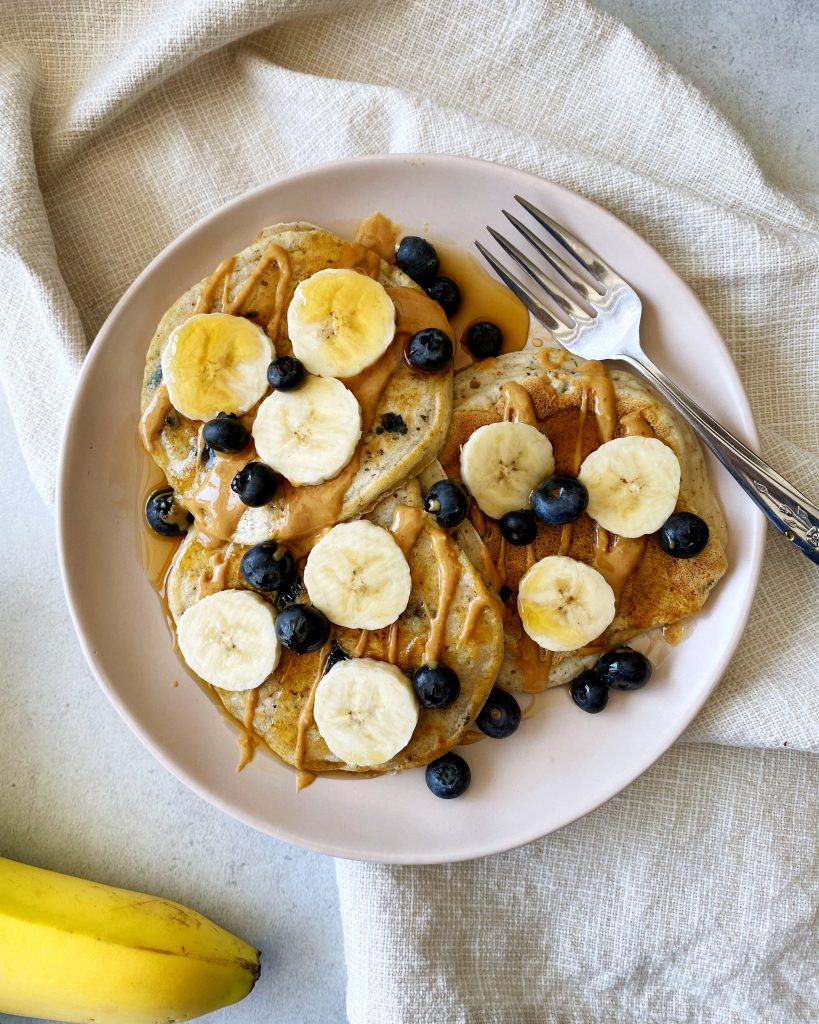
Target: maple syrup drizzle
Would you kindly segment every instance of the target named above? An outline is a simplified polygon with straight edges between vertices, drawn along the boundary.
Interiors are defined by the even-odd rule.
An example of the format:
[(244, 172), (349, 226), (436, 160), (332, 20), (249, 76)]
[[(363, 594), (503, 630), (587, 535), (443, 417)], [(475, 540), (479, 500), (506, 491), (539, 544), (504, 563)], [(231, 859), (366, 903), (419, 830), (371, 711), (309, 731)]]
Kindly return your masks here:
[(393, 665), (397, 664), (398, 659), (399, 637), (399, 619), (391, 624), (389, 629), (388, 652), (388, 661)]

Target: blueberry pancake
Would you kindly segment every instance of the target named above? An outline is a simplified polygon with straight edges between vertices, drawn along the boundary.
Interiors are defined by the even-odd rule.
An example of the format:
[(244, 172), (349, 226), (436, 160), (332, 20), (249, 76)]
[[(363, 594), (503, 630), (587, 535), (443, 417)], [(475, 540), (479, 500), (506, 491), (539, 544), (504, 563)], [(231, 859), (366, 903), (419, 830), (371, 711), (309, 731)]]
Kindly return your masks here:
[(452, 331), (442, 309), (410, 278), (378, 255), (389, 254), (390, 223), (377, 214), (357, 237), (369, 244), (350, 243), (305, 222), (266, 227), (250, 247), (220, 263), (211, 275), (185, 292), (164, 315), (149, 347), (142, 389), (141, 438), (201, 536), (213, 545), (236, 540), (247, 545), (275, 537), (288, 542), (357, 515), (429, 463), (443, 443), (451, 412), (452, 358), (434, 365), (410, 364), (405, 348), (419, 331), (426, 330), (451, 354)]
[[(418, 482), (412, 481), (380, 502), (367, 519), (338, 525), (325, 533), (307, 555), (293, 559), (283, 549), (273, 550), (267, 566), (262, 556), (271, 550), (232, 544), (218, 551), (204, 547), (192, 530), (177, 553), (167, 579), (167, 598), (185, 660), (211, 682), (228, 712), (288, 763), (313, 775), (330, 771), (379, 774), (425, 765), (454, 746), (485, 703), (495, 680), (503, 653), (501, 605), (455, 540), (423, 510)], [(424, 665), (435, 684), (422, 692), (410, 682)], [(271, 619), (280, 639), (278, 654), (264, 648)], [(205, 627), (187, 628), (200, 608), (209, 616)], [(227, 604), (244, 599), (246, 606), (235, 613)]]
[(509, 689), (534, 692), (571, 680), (606, 652), (654, 626), (669, 626), (698, 612), (726, 568), (726, 526), (717, 500), (710, 487), (700, 445), (687, 425), (632, 374), (576, 359), (561, 350), (545, 349), (513, 353), (476, 363), (456, 374), (451, 429), (437, 462), (420, 477), (425, 492), (442, 475), (465, 484), (469, 496), (469, 517), (454, 533), (504, 605), (505, 654), (498, 682)]

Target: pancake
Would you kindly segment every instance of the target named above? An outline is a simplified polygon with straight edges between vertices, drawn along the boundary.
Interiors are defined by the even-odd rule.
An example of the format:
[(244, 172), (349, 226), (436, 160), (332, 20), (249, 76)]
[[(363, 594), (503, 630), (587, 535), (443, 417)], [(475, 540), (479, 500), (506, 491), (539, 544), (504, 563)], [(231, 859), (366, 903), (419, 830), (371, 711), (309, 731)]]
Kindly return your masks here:
[[(451, 429), (438, 459), (420, 478), (424, 490), (443, 475), (460, 481), (460, 449), (478, 426), (533, 413), (539, 427), (552, 441), (557, 472), (575, 476), (584, 457), (606, 440), (633, 433), (657, 437), (674, 451), (681, 465), (681, 482), (676, 511), (691, 511), (707, 522), (711, 536), (705, 549), (692, 559), (672, 558), (661, 550), (656, 535), (631, 540), (610, 536), (584, 514), (573, 524), (563, 527), (539, 524), (537, 539), (527, 547), (516, 547), (503, 541), (497, 522), (484, 516), (471, 498), (469, 519), (455, 530), (456, 537), (489, 586), (506, 597), (504, 617), (505, 652), (497, 683), (515, 691), (535, 692), (567, 682), (595, 663), (600, 654), (653, 627), (670, 625), (698, 612), (727, 567), (725, 552), (727, 537), (723, 514), (709, 484), (701, 447), (687, 424), (636, 377), (622, 370), (608, 370), (602, 363), (577, 360), (562, 350), (544, 349), (507, 354), (469, 366), (456, 375)], [(594, 566), (606, 577), (617, 597), (615, 618), (603, 634), (586, 647), (574, 652), (552, 654), (539, 648), (524, 632), (516, 608), (517, 588), (522, 577), (535, 560), (561, 553)]]
[[(451, 408), (452, 372), (424, 373), (411, 368), (402, 357), (405, 340), (422, 327), (436, 326), (453, 336), (443, 311), (411, 279), (364, 245), (349, 242), (307, 223), (291, 223), (265, 228), (251, 246), (219, 264), (214, 273), (185, 292), (163, 316), (149, 347), (143, 381), (140, 430), (145, 446), (183, 503), (195, 516), (198, 531), (215, 543), (235, 540), (248, 545), (274, 537), (287, 540), (359, 515), (431, 461), (445, 439)], [(201, 439), (201, 422), (186, 418), (171, 406), (162, 378), (161, 353), (172, 331), (196, 312), (228, 311), (245, 317), (266, 330), (278, 355), (291, 353), (286, 327), (286, 312), (297, 283), (330, 266), (357, 268), (385, 285), (397, 309), (396, 338), (379, 361), (357, 376), (343, 381), (357, 397), (362, 413), (362, 436), (352, 460), (335, 478), (317, 486), (295, 488), (284, 482), (268, 505), (248, 510), (230, 493), (230, 482), (237, 471), (254, 457), (253, 447), (234, 457), (211, 452)], [(240, 418), (249, 429), (255, 416), (255, 408)]]
[[(482, 578), (458, 544), (422, 510), (419, 483), (412, 481), (380, 502), (368, 518), (384, 528), (392, 528), (400, 547), (404, 548), (411, 571), (412, 588), (407, 608), (394, 626), (369, 633), (333, 626), (330, 640), (324, 649), (299, 656), (284, 648), (277, 670), (255, 691), (234, 692), (213, 688), (230, 714), (252, 731), (280, 758), (299, 769), (316, 774), (331, 771), (383, 774), (425, 765), (454, 746), (487, 699), (503, 656), (503, 628), (499, 601), (490, 593)], [(422, 709), (410, 743), (388, 762), (370, 769), (343, 762), (330, 752), (312, 720), (312, 693), (321, 676), (327, 653), (339, 646), (347, 655), (393, 662), (408, 675), (423, 664), (440, 661), (455, 669), (461, 681), (459, 698), (445, 710)], [(168, 606), (175, 621), (197, 600), (216, 589), (248, 589), (239, 569), (244, 548), (235, 544), (216, 552), (205, 548), (192, 530), (175, 556), (167, 581)], [(433, 620), (441, 626), (440, 645), (435, 644)]]

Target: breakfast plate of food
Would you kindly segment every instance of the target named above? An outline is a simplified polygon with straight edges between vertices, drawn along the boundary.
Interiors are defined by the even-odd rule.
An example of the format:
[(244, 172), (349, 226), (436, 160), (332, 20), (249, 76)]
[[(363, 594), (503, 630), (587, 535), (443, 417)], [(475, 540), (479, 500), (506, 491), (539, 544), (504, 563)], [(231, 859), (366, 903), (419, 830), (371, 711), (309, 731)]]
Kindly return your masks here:
[(343, 161), (272, 183), (240, 197), (188, 230), (148, 266), (109, 315), (86, 360), (65, 437), (58, 492), (61, 567), (71, 611), (87, 659), (115, 707), (159, 760), (203, 797), (257, 829), (331, 855), (399, 863), (443, 862), (488, 855), (545, 835), (595, 808), (636, 778), (679, 736), (719, 681), (745, 626), (765, 543), (763, 519), (663, 399), (619, 363), (581, 360), (562, 349), (475, 257), (473, 242), (514, 194), (523, 193), (587, 241), (637, 289), (644, 306), (642, 341), (653, 358), (748, 445), (757, 443), (751, 412), (726, 347), (696, 298), (655, 251), (622, 222), (585, 198), (521, 171), (467, 158), (386, 156)]

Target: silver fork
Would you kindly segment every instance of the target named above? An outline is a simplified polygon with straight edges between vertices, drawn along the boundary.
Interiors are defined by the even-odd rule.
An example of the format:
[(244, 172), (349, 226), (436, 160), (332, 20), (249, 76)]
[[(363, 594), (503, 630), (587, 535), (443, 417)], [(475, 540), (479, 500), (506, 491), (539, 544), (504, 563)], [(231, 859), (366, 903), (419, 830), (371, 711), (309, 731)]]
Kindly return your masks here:
[[(477, 240), (478, 250), (504, 282), (563, 347), (584, 359), (619, 359), (631, 365), (686, 418), (705, 443), (752, 500), (758, 505), (773, 526), (815, 563), (819, 564), (819, 509), (671, 381), (642, 351), (639, 335), (641, 301), (634, 289), (597, 255), (553, 219), (525, 199), (515, 196), (517, 201), (546, 232), (546, 242), (506, 209), (502, 213), (552, 269), (560, 284), (549, 277), (524, 253), (491, 227), (486, 228), (494, 239), (555, 304), (546, 303), (526, 282), (513, 274)], [(566, 255), (554, 247), (556, 242)]]

